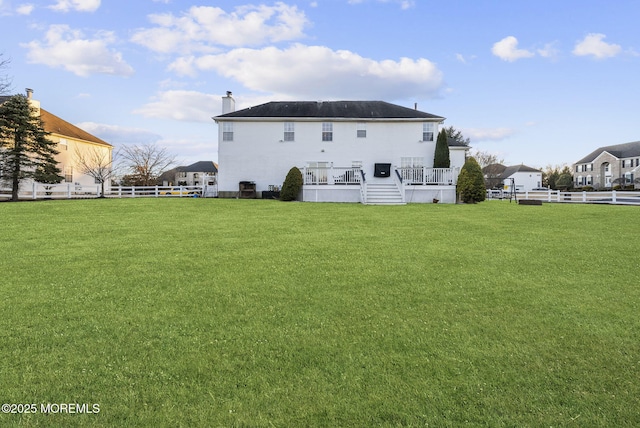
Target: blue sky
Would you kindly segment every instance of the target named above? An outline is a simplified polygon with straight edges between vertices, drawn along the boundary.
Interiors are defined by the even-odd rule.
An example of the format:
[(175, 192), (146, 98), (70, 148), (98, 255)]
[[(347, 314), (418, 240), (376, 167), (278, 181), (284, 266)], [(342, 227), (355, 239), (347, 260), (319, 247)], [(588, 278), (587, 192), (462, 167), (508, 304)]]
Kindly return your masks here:
[(11, 64), (1, 72), (13, 78), (14, 94), (30, 87), (45, 109), (115, 145), (155, 143), (168, 148), (182, 165), (202, 160), (217, 160), (217, 128), (211, 117), (220, 114), (222, 95), (232, 90), (238, 108), (279, 100), (383, 100), (446, 117), (445, 125), (457, 128), (470, 138), (473, 149), (494, 153), (510, 165), (523, 163), (535, 167), (570, 164), (601, 146), (640, 140), (640, 32), (637, 28), (640, 17), (640, 0), (537, 0), (447, 0), (206, 1), (188, 0), (0, 0), (1, 54)]

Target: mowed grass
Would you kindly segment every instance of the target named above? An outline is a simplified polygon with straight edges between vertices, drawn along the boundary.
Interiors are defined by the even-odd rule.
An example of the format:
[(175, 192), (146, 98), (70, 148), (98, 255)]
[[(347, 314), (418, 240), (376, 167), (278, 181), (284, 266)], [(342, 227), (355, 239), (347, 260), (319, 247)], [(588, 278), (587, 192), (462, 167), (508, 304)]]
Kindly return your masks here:
[(640, 426), (640, 301), (638, 237), (640, 212), (638, 207), (555, 204), (528, 207), (495, 200), (475, 205), (413, 205), (384, 207), (353, 204), (282, 203), (277, 201), (197, 199), (157, 199), (57, 201), (0, 204), (0, 308), (0, 394), (2, 403), (98, 403), (99, 414), (1, 414), (1, 426), (247, 426), (251, 427), (456, 426)]

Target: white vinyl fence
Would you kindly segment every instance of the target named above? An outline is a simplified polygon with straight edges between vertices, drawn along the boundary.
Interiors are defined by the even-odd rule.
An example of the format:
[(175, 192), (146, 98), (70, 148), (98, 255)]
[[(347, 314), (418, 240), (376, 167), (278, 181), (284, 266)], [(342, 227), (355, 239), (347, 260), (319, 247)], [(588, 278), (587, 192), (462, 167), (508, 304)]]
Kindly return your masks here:
[(640, 205), (640, 191), (619, 191), (613, 190), (609, 191), (579, 192), (569, 192), (554, 190), (517, 192), (515, 195), (511, 194), (511, 199), (509, 193), (498, 190), (487, 190), (487, 199), (496, 199), (539, 200), (545, 202), (570, 203), (618, 204), (623, 205)]
[[(113, 186), (105, 191), (105, 197), (112, 198), (159, 197), (217, 197), (217, 185), (209, 185), (208, 184), (195, 186)], [(19, 197), (21, 200), (52, 199), (73, 199), (96, 198), (101, 196), (101, 185), (97, 184), (88, 186), (78, 185), (71, 183), (50, 184), (36, 183), (23, 184), (20, 188)], [(11, 190), (6, 188), (0, 188), (0, 200), (11, 199)]]

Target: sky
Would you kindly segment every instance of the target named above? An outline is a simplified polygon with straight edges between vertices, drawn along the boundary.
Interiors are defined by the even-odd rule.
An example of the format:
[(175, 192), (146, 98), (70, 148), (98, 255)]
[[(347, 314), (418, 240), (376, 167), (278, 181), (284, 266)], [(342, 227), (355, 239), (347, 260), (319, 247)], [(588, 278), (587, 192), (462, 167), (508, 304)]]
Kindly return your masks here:
[(472, 149), (494, 154), (507, 165), (523, 164), (539, 168), (573, 163), (599, 147), (640, 140), (640, 0), (318, 0), (314, 1), (96, 0), (0, 0), (0, 60), (10, 61), (0, 74), (12, 79), (12, 93), (23, 93), (30, 87), (44, 109), (116, 146), (152, 143), (167, 149), (180, 165), (217, 158), (217, 126), (211, 117), (221, 114), (221, 97), (232, 90), (237, 110), (271, 101), (381, 100), (446, 117), (445, 126), (453, 126), (471, 140)]

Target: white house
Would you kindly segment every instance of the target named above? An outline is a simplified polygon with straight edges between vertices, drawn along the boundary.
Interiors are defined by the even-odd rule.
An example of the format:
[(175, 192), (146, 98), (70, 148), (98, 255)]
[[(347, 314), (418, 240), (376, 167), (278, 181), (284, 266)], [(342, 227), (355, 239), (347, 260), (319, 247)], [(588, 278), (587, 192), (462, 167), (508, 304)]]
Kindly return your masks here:
[(504, 190), (509, 192), (513, 191), (520, 192), (530, 191), (536, 188), (540, 188), (542, 185), (542, 173), (540, 170), (520, 164), (520, 165), (510, 166), (506, 167), (499, 177), (503, 180)]
[(436, 139), (443, 117), (380, 101), (301, 101), (271, 102), (237, 111), (230, 92), (223, 99), (223, 114), (214, 118), (218, 125), (219, 157), (218, 192), (220, 197), (238, 197), (241, 186), (253, 185), (257, 195), (281, 186), (290, 168), (297, 167), (303, 172), (304, 182), (302, 196), (303, 201), (382, 203), (432, 202), (435, 198), (443, 202), (456, 203), (455, 187), (459, 170), (464, 164), (467, 146), (450, 144), (451, 168), (433, 169)]

